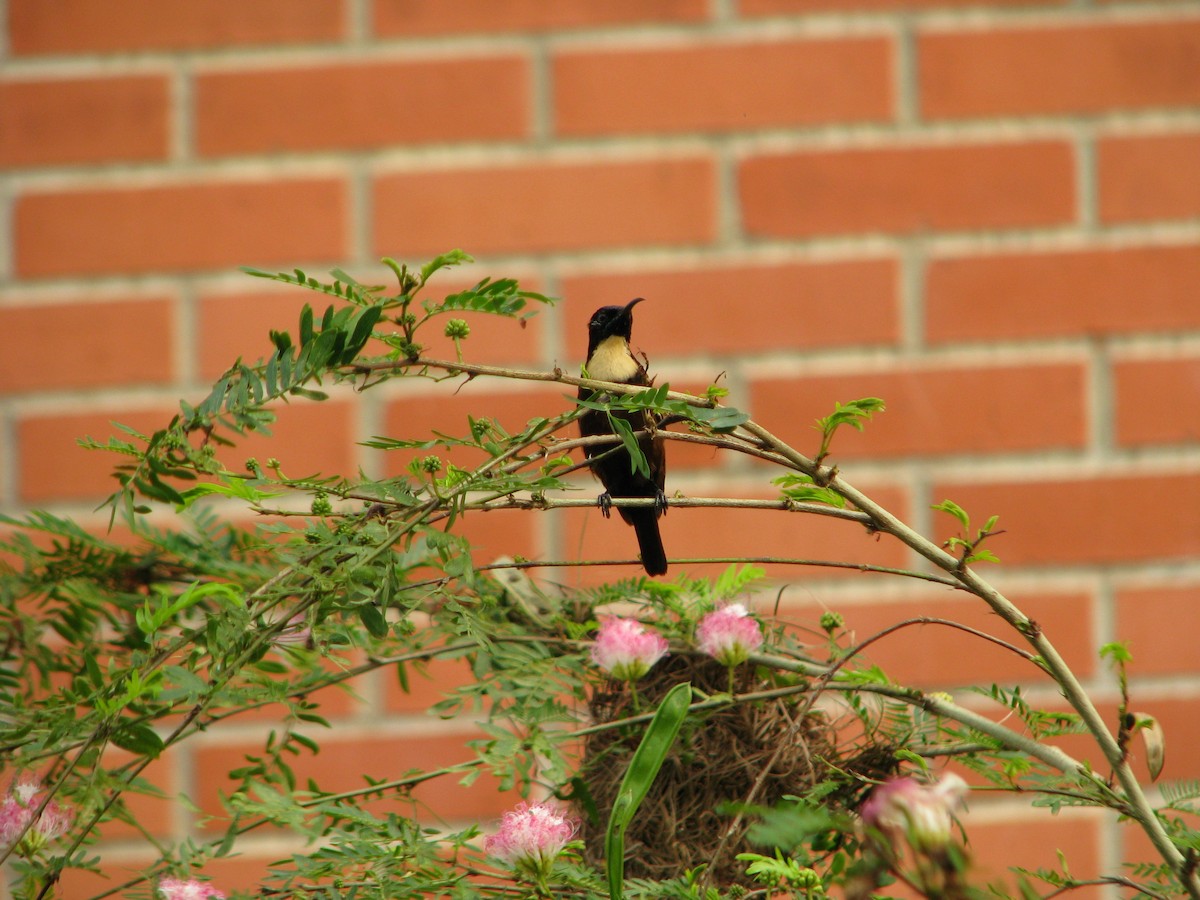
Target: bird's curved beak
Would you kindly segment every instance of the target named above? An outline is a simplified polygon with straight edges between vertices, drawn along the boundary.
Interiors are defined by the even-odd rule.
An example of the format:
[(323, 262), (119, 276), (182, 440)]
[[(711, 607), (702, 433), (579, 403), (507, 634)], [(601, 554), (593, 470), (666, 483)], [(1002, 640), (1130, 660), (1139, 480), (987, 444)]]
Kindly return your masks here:
[(623, 309), (623, 317), (630, 317), (634, 306), (642, 302), (644, 302), (645, 298), (638, 297), (630, 301)]

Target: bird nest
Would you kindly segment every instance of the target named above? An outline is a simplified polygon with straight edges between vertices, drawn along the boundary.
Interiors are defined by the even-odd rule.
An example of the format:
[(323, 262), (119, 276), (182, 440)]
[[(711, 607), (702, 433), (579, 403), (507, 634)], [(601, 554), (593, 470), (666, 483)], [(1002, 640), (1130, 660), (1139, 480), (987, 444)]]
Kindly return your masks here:
[[(715, 884), (745, 882), (744, 865), (734, 857), (752, 849), (745, 836), (750, 823), (722, 810), (729, 803), (775, 804), (786, 795), (798, 795), (834, 774), (830, 763), (836, 760), (834, 730), (824, 712), (802, 712), (807, 697), (801, 694), (719, 708), (698, 720), (690, 717), (625, 835), (627, 877), (657, 879), (676, 877), (705, 863)], [(644, 732), (644, 726), (605, 730), (588, 735), (584, 749), (584, 778), (600, 817), (594, 822), (583, 816), (582, 834), (588, 859), (599, 865), (604, 857), (604, 827), (629, 761)], [(673, 686), (685, 680), (708, 695), (729, 691), (729, 671), (709, 658), (672, 655), (658, 664), (636, 685), (641, 710), (653, 710)], [(598, 724), (624, 718), (634, 713), (633, 697), (627, 685), (611, 683), (596, 689), (591, 699), (591, 713)], [(757, 680), (752, 665), (736, 668), (734, 689), (741, 694), (771, 686)]]

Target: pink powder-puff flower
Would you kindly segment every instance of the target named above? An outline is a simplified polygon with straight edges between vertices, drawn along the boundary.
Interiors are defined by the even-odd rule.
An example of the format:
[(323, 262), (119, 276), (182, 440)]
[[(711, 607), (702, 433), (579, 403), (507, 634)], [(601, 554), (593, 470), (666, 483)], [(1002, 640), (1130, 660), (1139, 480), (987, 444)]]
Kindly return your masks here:
[(700, 650), (726, 666), (733, 667), (746, 661), (750, 654), (761, 646), (764, 639), (761, 627), (742, 604), (730, 604), (705, 615), (700, 621), (696, 629), (697, 642)]
[(526, 869), (543, 879), (554, 860), (576, 833), (579, 823), (552, 804), (544, 803), (529, 804), (522, 802), (503, 816), (499, 830), (485, 839), (484, 848), (487, 853), (504, 863), (520, 869)]
[(632, 682), (641, 678), (661, 659), (668, 653), (668, 642), (663, 637), (648, 629), (638, 620), (626, 618), (609, 618), (603, 621), (591, 650), (591, 660), (618, 680)]
[(8, 794), (0, 804), (0, 846), (7, 848), (20, 840), (20, 851), (25, 854), (36, 852), (48, 842), (56, 839), (66, 833), (73, 819), (73, 811), (54, 800), (48, 801), (38, 814), (43, 801), (43, 791), (41, 783), (35, 780), (24, 780), (11, 786)]
[(185, 880), (173, 877), (165, 877), (159, 880), (157, 887), (157, 896), (163, 900), (226, 900), (225, 893), (212, 887), (209, 883), (194, 878)]
[(891, 779), (875, 788), (861, 810), (862, 819), (867, 826), (877, 829), (892, 841), (905, 840), (914, 851), (927, 855), (940, 853), (950, 843), (955, 813), (963, 806), (968, 789), (966, 782), (956, 774), (948, 773), (937, 783), (930, 785), (923, 784), (911, 777)]
[(7, 848), (11, 846), (25, 834), (32, 820), (35, 808), (30, 808), (22, 804), (17, 797), (10, 795), (0, 802), (0, 847)]

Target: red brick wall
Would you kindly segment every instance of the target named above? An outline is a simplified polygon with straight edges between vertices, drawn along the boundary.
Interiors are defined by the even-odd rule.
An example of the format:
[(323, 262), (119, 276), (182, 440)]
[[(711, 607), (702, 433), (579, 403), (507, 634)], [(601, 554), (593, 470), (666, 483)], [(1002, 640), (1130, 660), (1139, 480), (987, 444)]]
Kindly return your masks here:
[[(76, 435), (106, 436), (110, 418), (151, 427), (181, 395), (195, 398), (236, 355), (261, 356), (268, 326), (291, 325), (306, 295), (266, 290), (235, 271), (237, 264), (321, 271), (335, 265), (382, 280), (381, 254), (414, 261), (458, 245), (481, 259), (472, 274), (514, 275), (566, 301), (524, 331), (491, 328), (466, 343), (471, 358), (537, 367), (578, 365), (586, 316), (598, 305), (644, 294), (634, 334), (662, 378), (697, 386), (725, 371), (734, 402), (804, 451), (815, 448), (809, 423), (839, 400), (879, 394), (890, 407), (863, 435), (843, 435), (834, 447), (845, 473), (926, 531), (948, 536), (928, 506), (951, 496), (978, 518), (1000, 514), (997, 580), (1032, 611), (1106, 702), (1113, 699), (1095, 648), (1118, 637), (1133, 641), (1136, 706), (1161, 714), (1167, 727), (1167, 778), (1200, 777), (1200, 668), (1193, 650), (1200, 623), (1200, 12), (1194, 3), (1028, 0), (210, 0), (7, 0), (6, 64), (0, 75), (0, 224), (0, 510), (45, 505), (86, 518), (109, 487), (109, 460), (74, 449)], [(285, 410), (276, 442), (236, 451), (280, 457), (287, 471), (396, 471), (398, 465), (353, 442), (477, 410), (523, 419), (561, 404), (562, 390), (477, 382), (455, 398), (424, 385)], [(766, 552), (905, 565), (909, 556), (854, 529), (747, 513), (675, 511), (663, 526), (671, 555)], [(818, 572), (786, 595), (797, 620), (831, 606), (864, 631), (930, 608), (986, 627), (995, 623), (967, 601), (923, 589)], [(1077, 873), (1114, 862), (1125, 835), (1093, 818), (1023, 821), (1019, 807), (980, 809), (976, 846), (1023, 863), (1053, 864), (1052, 846), (1078, 848)], [(467, 522), (489, 553), (628, 555), (629, 533), (584, 514)], [(894, 636), (877, 654), (899, 676), (942, 687), (981, 678), (1035, 680), (1005, 657), (923, 631)], [(354, 745), (365, 734), (384, 744), (411, 731), (445, 740), (379, 681), (336, 716), (345, 727), (325, 739), (342, 767), (392, 751)], [(769, 494), (765, 471), (742, 461), (678, 451), (669, 486), (693, 494)], [(205, 748), (170, 761), (161, 778), (204, 799), (253, 730), (206, 737)], [(473, 816), (496, 807), (475, 789), (448, 807)], [(159, 809), (162, 834), (190, 828), (183, 812)], [(225, 877), (248, 884), (260, 867), (254, 853)]]

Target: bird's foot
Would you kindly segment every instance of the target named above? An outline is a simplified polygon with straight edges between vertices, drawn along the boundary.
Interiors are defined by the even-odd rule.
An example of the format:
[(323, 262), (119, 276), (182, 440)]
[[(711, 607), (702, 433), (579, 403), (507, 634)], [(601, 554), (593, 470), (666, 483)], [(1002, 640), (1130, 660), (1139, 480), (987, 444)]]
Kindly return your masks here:
[(597, 504), (602, 513), (603, 517), (607, 518), (611, 518), (612, 499), (611, 494), (607, 491), (598, 495)]
[(664, 491), (661, 488), (656, 490), (654, 510), (655, 509), (656, 515), (661, 516), (665, 515), (668, 507), (668, 499)]

